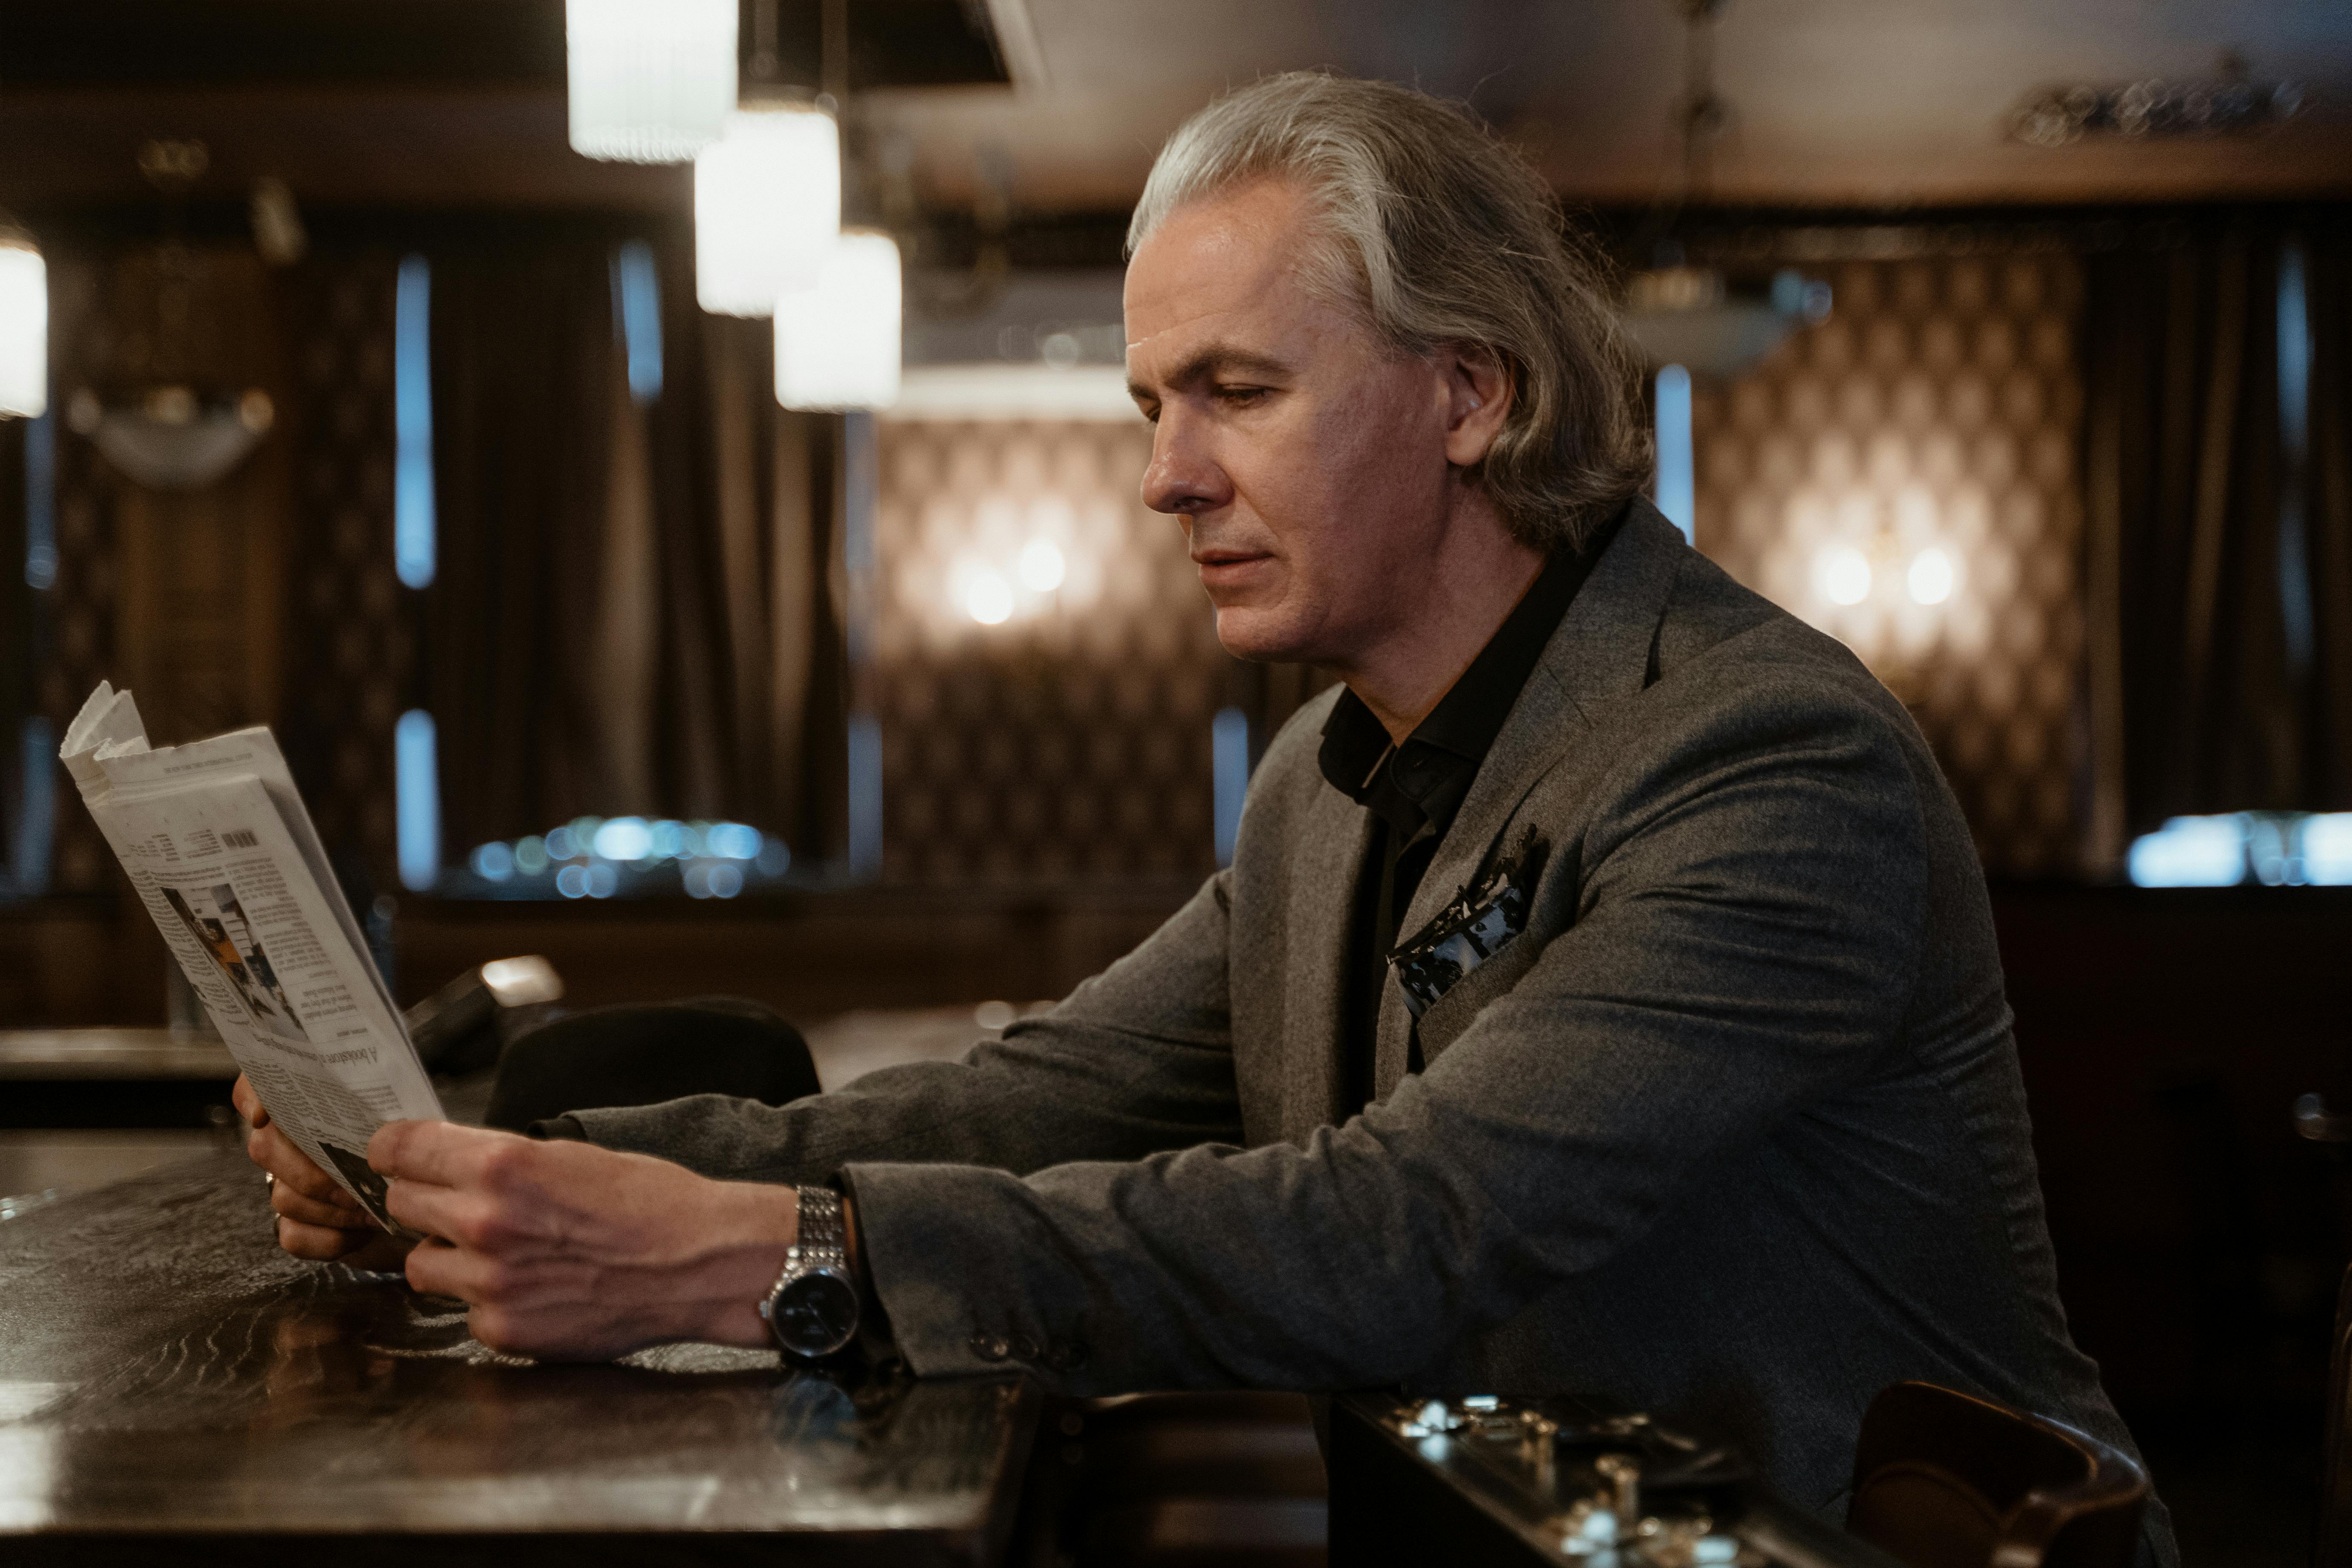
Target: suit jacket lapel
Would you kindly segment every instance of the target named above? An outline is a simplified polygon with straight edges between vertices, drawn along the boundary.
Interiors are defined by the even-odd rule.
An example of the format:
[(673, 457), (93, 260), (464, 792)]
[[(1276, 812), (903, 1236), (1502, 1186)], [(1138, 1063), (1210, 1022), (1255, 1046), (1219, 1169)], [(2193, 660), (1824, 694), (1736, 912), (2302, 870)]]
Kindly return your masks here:
[[(1690, 551), (1681, 533), (1646, 500), (1640, 498), (1578, 594), (1511, 710), (1402, 918), (1400, 936), (1418, 931), (1475, 876), (1496, 838), (1530, 790), (1593, 724), (1587, 710), (1643, 689), (1652, 647), (1675, 576)], [(1376, 1076), (1380, 1094), (1385, 1095), (1405, 1073), (1412, 1019), (1393, 980), (1382, 991)]]
[(1339, 1124), (1362, 1108), (1347, 1103), (1349, 1042), (1344, 1037), (1351, 954), (1348, 951), (1372, 830), (1370, 814), (1335, 790), (1319, 790), (1290, 858), (1283, 1032), (1286, 1036), (1282, 1120), (1285, 1139), (1301, 1141), (1319, 1126)]

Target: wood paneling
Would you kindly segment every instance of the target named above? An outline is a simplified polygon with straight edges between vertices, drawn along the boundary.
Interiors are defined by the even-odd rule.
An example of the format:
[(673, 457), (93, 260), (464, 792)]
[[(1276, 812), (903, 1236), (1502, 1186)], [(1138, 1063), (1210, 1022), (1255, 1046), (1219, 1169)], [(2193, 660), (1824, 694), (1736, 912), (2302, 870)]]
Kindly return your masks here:
[(467, 966), (501, 956), (543, 952), (565, 978), (570, 1005), (588, 1005), (721, 993), (754, 997), (801, 1024), (862, 1007), (919, 1007), (1000, 999), (1019, 1003), (1058, 997), (1139, 943), (1192, 894), (1195, 884), (1188, 881), (1115, 888), (1089, 893), (1010, 895), (863, 892), (756, 900), (530, 903), (405, 902), (397, 924), (398, 992), (404, 1003), (420, 999)]

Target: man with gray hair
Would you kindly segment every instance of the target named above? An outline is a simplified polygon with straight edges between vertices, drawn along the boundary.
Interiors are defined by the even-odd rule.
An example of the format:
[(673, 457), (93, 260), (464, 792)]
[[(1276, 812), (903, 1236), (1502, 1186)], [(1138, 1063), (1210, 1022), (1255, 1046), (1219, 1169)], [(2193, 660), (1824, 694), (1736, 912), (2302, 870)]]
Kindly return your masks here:
[[(1634, 380), (1596, 276), (1528, 166), (1452, 107), (1386, 84), (1293, 74), (1211, 105), (1166, 146), (1133, 218), (1126, 304), (1131, 390), (1156, 429), (1144, 500), (1182, 526), (1226, 647), (1243, 658), (1314, 662), (1343, 680), (1276, 736), (1253, 783), (1233, 862), (1139, 950), (960, 1063), (901, 1067), (781, 1109), (714, 1096), (573, 1113), (539, 1141), (442, 1124), (394, 1123), (370, 1148), (395, 1216), (435, 1239), (407, 1255), (417, 1288), (466, 1299), (483, 1342), (540, 1355), (599, 1356), (680, 1337), (824, 1352), (880, 1325), (919, 1374), (1024, 1368), (1073, 1394), (1241, 1385), (1324, 1392), (1387, 1384), (1519, 1394), (1593, 1390), (1743, 1443), (1786, 1494), (1829, 1510), (1845, 1487), (1864, 1406), (1887, 1383), (1917, 1377), (1980, 1392), (2131, 1443), (2062, 1319), (1984, 884), (1961, 816), (1908, 715), (1847, 651), (1728, 580), (1636, 495), (1645, 465)], [(293, 1252), (336, 1257), (360, 1239), (336, 1194), (266, 1124), (255, 1135)]]

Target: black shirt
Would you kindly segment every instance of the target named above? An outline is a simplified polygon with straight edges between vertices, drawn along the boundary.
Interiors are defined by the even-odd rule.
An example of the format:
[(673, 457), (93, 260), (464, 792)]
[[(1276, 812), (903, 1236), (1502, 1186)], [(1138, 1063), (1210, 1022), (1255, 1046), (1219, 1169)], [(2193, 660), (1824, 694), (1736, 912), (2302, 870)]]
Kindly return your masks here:
[[(1360, 877), (1350, 949), (1345, 1037), (1350, 1044), (1351, 1103), (1369, 1104), (1374, 1096), (1375, 1043), (1381, 997), (1390, 980), (1387, 954), (1399, 943), (1398, 924), (1512, 708), (1597, 558), (1615, 531), (1612, 523), (1580, 552), (1560, 552), (1550, 559), (1488, 642), (1435, 707), (1401, 744), (1392, 745), (1384, 726), (1352, 691), (1343, 690), (1325, 725), (1318, 760), (1326, 781), (1368, 808), (1374, 819), (1368, 860)], [(1417, 1039), (1412, 1047), (1411, 1070), (1422, 1067)]]

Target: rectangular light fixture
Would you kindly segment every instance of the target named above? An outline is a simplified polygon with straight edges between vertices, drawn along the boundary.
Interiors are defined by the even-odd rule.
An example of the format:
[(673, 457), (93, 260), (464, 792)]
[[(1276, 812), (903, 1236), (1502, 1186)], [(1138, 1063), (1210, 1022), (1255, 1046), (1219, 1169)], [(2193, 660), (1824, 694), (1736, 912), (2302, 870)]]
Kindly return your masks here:
[(698, 153), (694, 163), (697, 300), (705, 311), (747, 317), (769, 316), (781, 292), (814, 284), (840, 232), (841, 159), (838, 128), (832, 116), (812, 108), (779, 105), (747, 108), (729, 114), (722, 138)]
[(566, 19), (570, 144), (583, 155), (602, 160), (656, 163), (685, 162), (719, 139), (737, 95), (738, 0), (567, 0)]
[(888, 408), (899, 392), (901, 367), (901, 278), (898, 248), (886, 234), (845, 229), (824, 260), (813, 285), (780, 294), (774, 310), (776, 396), (786, 409), (822, 411)]
[(47, 351), (48, 299), (44, 258), (30, 237), (0, 220), (0, 416), (38, 417), (47, 410), (48, 374)]

